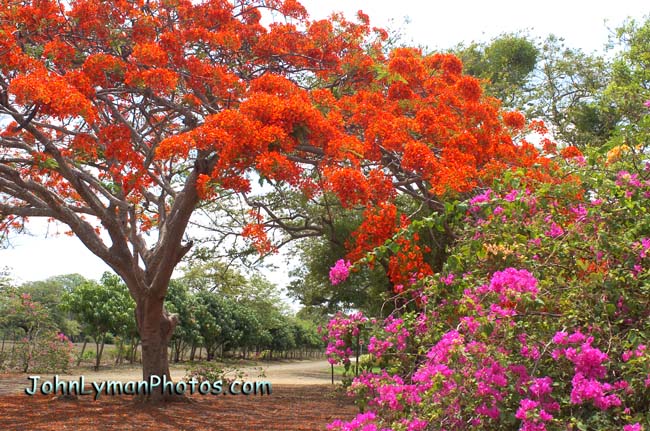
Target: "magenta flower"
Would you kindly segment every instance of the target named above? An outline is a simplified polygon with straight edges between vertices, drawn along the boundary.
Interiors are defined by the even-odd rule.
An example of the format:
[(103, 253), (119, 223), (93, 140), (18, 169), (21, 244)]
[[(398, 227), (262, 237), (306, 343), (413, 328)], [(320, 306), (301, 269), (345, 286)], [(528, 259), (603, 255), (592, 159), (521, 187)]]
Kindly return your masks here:
[(560, 236), (564, 233), (563, 229), (557, 224), (553, 221), (550, 228), (545, 234), (547, 237), (556, 238)]
[(493, 292), (499, 294), (503, 302), (507, 302), (506, 295), (513, 294), (531, 293), (534, 298), (538, 292), (537, 281), (533, 275), (528, 271), (524, 269), (520, 270), (513, 268), (507, 268), (503, 271), (498, 271), (493, 274), (489, 285), (481, 286), (477, 288), (477, 293), (482, 294)]
[(342, 259), (339, 259), (334, 266), (330, 268), (329, 277), (332, 285), (336, 285), (344, 281), (348, 278), (349, 274), (349, 268), (351, 267), (351, 263)]
[(585, 219), (587, 217), (588, 213), (586, 208), (581, 204), (577, 206), (571, 207), (570, 210), (575, 214), (577, 218), (576, 219), (577, 221), (581, 221)]
[(529, 389), (532, 394), (539, 398), (552, 392), (552, 385), (553, 381), (550, 377), (546, 376), (547, 377), (538, 378), (534, 379), (532, 384), (530, 385)]
[(577, 331), (568, 336), (568, 342), (571, 343), (580, 343), (586, 340), (586, 336), (579, 331)]
[(557, 331), (552, 340), (554, 343), (563, 345), (568, 343), (568, 333), (565, 331)]
[(539, 402), (529, 399), (522, 399), (520, 402), (520, 406), (515, 415), (516, 419), (526, 420), (528, 416), (528, 412), (532, 410), (536, 409), (539, 404)]
[(646, 100), (648, 101), (644, 102), (644, 106), (648, 107), (649, 109), (650, 107), (650, 100)]
[(492, 191), (491, 189), (487, 189), (486, 191), (473, 197), (469, 202), (472, 205), (474, 205), (487, 202), (490, 200)]
[(650, 239), (648, 238), (642, 238), (638, 244), (641, 246), (641, 250), (639, 254), (640, 258), (645, 258), (647, 254), (648, 250), (650, 250)]
[(514, 202), (516, 199), (519, 193), (519, 191), (515, 189), (511, 190), (504, 198), (507, 202)]
[(452, 285), (455, 277), (453, 273), (449, 273), (446, 277), (441, 277), (440, 280), (442, 282), (446, 285), (448, 286)]

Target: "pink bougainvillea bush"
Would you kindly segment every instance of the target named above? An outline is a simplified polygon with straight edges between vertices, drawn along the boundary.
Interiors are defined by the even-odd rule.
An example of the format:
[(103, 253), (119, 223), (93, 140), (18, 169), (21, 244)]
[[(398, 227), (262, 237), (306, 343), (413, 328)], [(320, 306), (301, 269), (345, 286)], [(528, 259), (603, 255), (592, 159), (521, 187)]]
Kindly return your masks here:
[[(352, 422), (336, 421), (329, 425), (329, 430), (409, 430), (643, 430), (650, 431), (650, 277), (650, 166), (642, 152), (608, 164), (603, 153), (564, 152), (564, 174), (571, 180), (551, 185), (535, 183), (524, 171), (510, 172), (503, 180), (448, 208), (446, 222), (454, 224), (458, 238), (441, 272), (400, 287), (396, 296), (405, 305), (375, 324), (358, 314), (348, 317), (338, 315), (328, 332), (330, 362), (348, 362), (355, 335), (361, 329), (368, 340), (367, 350), (381, 371), (366, 369), (349, 385), (348, 392), (355, 397), (362, 411)], [(420, 228), (423, 223), (410, 225), (408, 229)]]
[(18, 370), (24, 373), (65, 372), (72, 366), (74, 358), (74, 346), (66, 335), (55, 330), (47, 310), (42, 304), (32, 299), (31, 295), (27, 293), (17, 294), (9, 289), (5, 294), (5, 306), (0, 312), (3, 321), (13, 326), (18, 334), (22, 333), (14, 343), (11, 349), (6, 349), (0, 353), (0, 369)]

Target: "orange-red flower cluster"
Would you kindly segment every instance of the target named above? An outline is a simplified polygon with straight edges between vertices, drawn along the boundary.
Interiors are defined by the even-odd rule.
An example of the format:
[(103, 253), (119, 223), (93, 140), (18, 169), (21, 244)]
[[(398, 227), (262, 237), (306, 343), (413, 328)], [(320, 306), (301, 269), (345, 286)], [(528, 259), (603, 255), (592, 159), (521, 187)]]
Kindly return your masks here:
[[(250, 193), (252, 171), (267, 180), (284, 183), (312, 198), (325, 191), (335, 194), (343, 208), (362, 208), (364, 220), (351, 238), (349, 259), (356, 259), (397, 232), (399, 214), (395, 201), (399, 187), (424, 200), (443, 199), (489, 183), (511, 167), (542, 167), (539, 174), (548, 176), (552, 166), (531, 144), (513, 142), (512, 134), (525, 128), (525, 118), (518, 112), (501, 112), (498, 101), (484, 95), (479, 81), (462, 73), (462, 61), (450, 54), (424, 54), (421, 49), (401, 47), (385, 53), (386, 31), (371, 27), (369, 18), (360, 12), (355, 23), (338, 14), (324, 20), (310, 21), (298, 0), (253, 0), (245, 2), (176, 0), (128, 1), (75, 0), (67, 11), (52, 0), (39, 0), (0, 8), (0, 69), (10, 82), (8, 90), (20, 113), (32, 108), (41, 133), (52, 140), (71, 164), (94, 162), (102, 181), (125, 191), (134, 202), (144, 198), (141, 189), (168, 181), (168, 176), (200, 168), (196, 186), (201, 198), (209, 199), (215, 186)], [(397, 267), (415, 274), (428, 273), (419, 246), (403, 244), (391, 260), (391, 279), (401, 280)], [(13, 130), (34, 148), (32, 175), (45, 175), (40, 180), (67, 184), (49, 161), (37, 160), (34, 135)], [(262, 252), (271, 249), (262, 222), (247, 226), (244, 232)], [(269, 8), (286, 17), (264, 27), (260, 9)], [(563, 157), (577, 157), (578, 151), (569, 148), (562, 151)], [(532, 122), (532, 129), (544, 134), (544, 124)], [(70, 187), (60, 186), (68, 198), (76, 199)], [(194, 149), (202, 160), (189, 160)]]

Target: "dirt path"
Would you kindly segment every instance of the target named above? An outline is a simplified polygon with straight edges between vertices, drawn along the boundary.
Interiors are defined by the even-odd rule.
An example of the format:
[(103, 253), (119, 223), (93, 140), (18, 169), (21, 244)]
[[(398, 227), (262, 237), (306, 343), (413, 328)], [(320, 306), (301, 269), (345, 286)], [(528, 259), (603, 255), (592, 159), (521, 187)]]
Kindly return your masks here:
[[(72, 429), (78, 430), (117, 429), (128, 431), (152, 428), (163, 431), (175, 431), (181, 429), (191, 431), (240, 430), (257, 429), (284, 431), (302, 431), (325, 430), (327, 424), (338, 418), (349, 420), (358, 412), (351, 399), (344, 394), (340, 385), (330, 385), (330, 365), (325, 361), (294, 361), (253, 364), (238, 367), (247, 374), (243, 381), (267, 381), (272, 383), (272, 393), (264, 395), (238, 396), (223, 392), (231, 396), (202, 395), (190, 395), (193, 403), (173, 403), (161, 406), (142, 404), (134, 401), (134, 397), (125, 395), (93, 397), (92, 393), (72, 400), (51, 395), (25, 396), (25, 388), (31, 388), (29, 374), (14, 373), (0, 374), (0, 430), (31, 430), (38, 431)], [(63, 381), (77, 381), (83, 374), (88, 391), (92, 382), (109, 381), (139, 381), (141, 377), (141, 368), (135, 366), (105, 369), (96, 372), (83, 367), (58, 377)], [(185, 367), (174, 365), (171, 370), (173, 379), (178, 382), (185, 374)], [(52, 375), (42, 374), (41, 380), (52, 380)], [(260, 377), (260, 366), (264, 373)]]
[[(245, 373), (244, 381), (267, 381), (274, 385), (322, 385), (331, 383), (330, 365), (326, 360), (312, 361), (262, 362), (255, 365), (238, 366), (240, 370)], [(59, 374), (59, 380), (78, 381), (80, 376), (84, 375), (87, 386), (92, 382), (109, 381), (139, 381), (142, 377), (140, 366), (130, 366), (110, 369), (101, 369), (97, 372), (87, 368), (79, 368), (67, 374)], [(36, 373), (23, 374), (19, 373), (10, 373), (8, 374), (0, 374), (0, 395), (24, 393), (25, 388), (31, 387), (31, 382), (28, 378), (29, 375), (40, 375)], [(172, 365), (171, 370), (172, 379), (177, 382), (186, 375), (185, 365)], [(52, 374), (42, 374), (41, 379), (52, 379)], [(339, 377), (335, 375), (335, 380), (340, 381)]]
[[(296, 361), (284, 363), (272, 363), (267, 366), (261, 365), (266, 375), (263, 379), (269, 381), (274, 384), (299, 385), (306, 385), (327, 384), (331, 384), (331, 371), (330, 364), (325, 360), (319, 361)], [(256, 377), (254, 368), (251, 372), (253, 377)], [(340, 381), (340, 377), (335, 375), (335, 381)]]
[(349, 397), (344, 396), (333, 385), (295, 385), (291, 386), (273, 385), (273, 394), (266, 396), (191, 396), (193, 403), (173, 403), (162, 405), (149, 405), (135, 402), (131, 396), (105, 396), (95, 400), (90, 396), (82, 396), (75, 400), (58, 399), (51, 396), (38, 396), (12, 395), (0, 396), (0, 429), (12, 431), (36, 431), (69, 430), (92, 431), (107, 429), (118, 429), (122, 431), (138, 431), (144, 429), (154, 429), (162, 431), (213, 431), (240, 430), (305, 431), (326, 430), (326, 425), (337, 418), (351, 420), (358, 411)]

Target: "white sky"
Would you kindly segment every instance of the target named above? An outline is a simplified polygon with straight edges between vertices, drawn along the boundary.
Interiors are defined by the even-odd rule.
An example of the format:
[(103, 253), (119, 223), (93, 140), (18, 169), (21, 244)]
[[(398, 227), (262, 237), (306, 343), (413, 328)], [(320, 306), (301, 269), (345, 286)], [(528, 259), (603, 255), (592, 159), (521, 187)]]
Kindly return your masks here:
[[(370, 16), (371, 25), (384, 27), (393, 19), (393, 27), (404, 27), (407, 41), (430, 48), (446, 49), (460, 42), (486, 41), (502, 33), (529, 29), (533, 35), (544, 37), (551, 33), (565, 38), (568, 46), (581, 48), (586, 51), (601, 50), (607, 41), (608, 27), (613, 30), (629, 16), (640, 19), (650, 13), (650, 3), (646, 0), (619, 0), (615, 1), (597, 0), (546, 0), (542, 2), (527, 2), (511, 0), (455, 0), (450, 1), (402, 0), (395, 1), (375, 0), (302, 0), (312, 19), (327, 17), (331, 11), (343, 11), (346, 17), (353, 18), (359, 9)], [(404, 26), (404, 17), (408, 17), (410, 23)]]
[[(528, 29), (532, 35), (544, 37), (550, 33), (565, 38), (567, 46), (581, 48), (588, 52), (602, 49), (607, 40), (610, 29), (614, 29), (628, 16), (641, 19), (650, 13), (650, 3), (646, 0), (591, 1), (547, 0), (541, 3), (506, 0), (478, 1), (474, 0), (437, 2), (420, 0), (381, 1), (375, 0), (304, 0), (303, 3), (313, 19), (327, 17), (332, 11), (343, 11), (348, 18), (353, 18), (360, 9), (370, 16), (372, 25), (386, 27), (394, 19), (392, 27), (401, 27), (407, 42), (428, 47), (442, 49), (451, 47), (460, 42), (486, 41), (502, 33)], [(0, 269), (8, 265), (14, 278), (17, 282), (42, 279), (55, 275), (76, 272), (90, 278), (97, 278), (108, 268), (76, 239), (62, 235), (44, 239), (44, 235), (15, 237), (10, 248), (0, 251)], [(267, 274), (270, 280), (281, 286), (287, 282), (286, 269)], [(281, 268), (287, 268), (278, 257)], [(409, 18), (409, 24), (404, 23), (405, 16)]]

